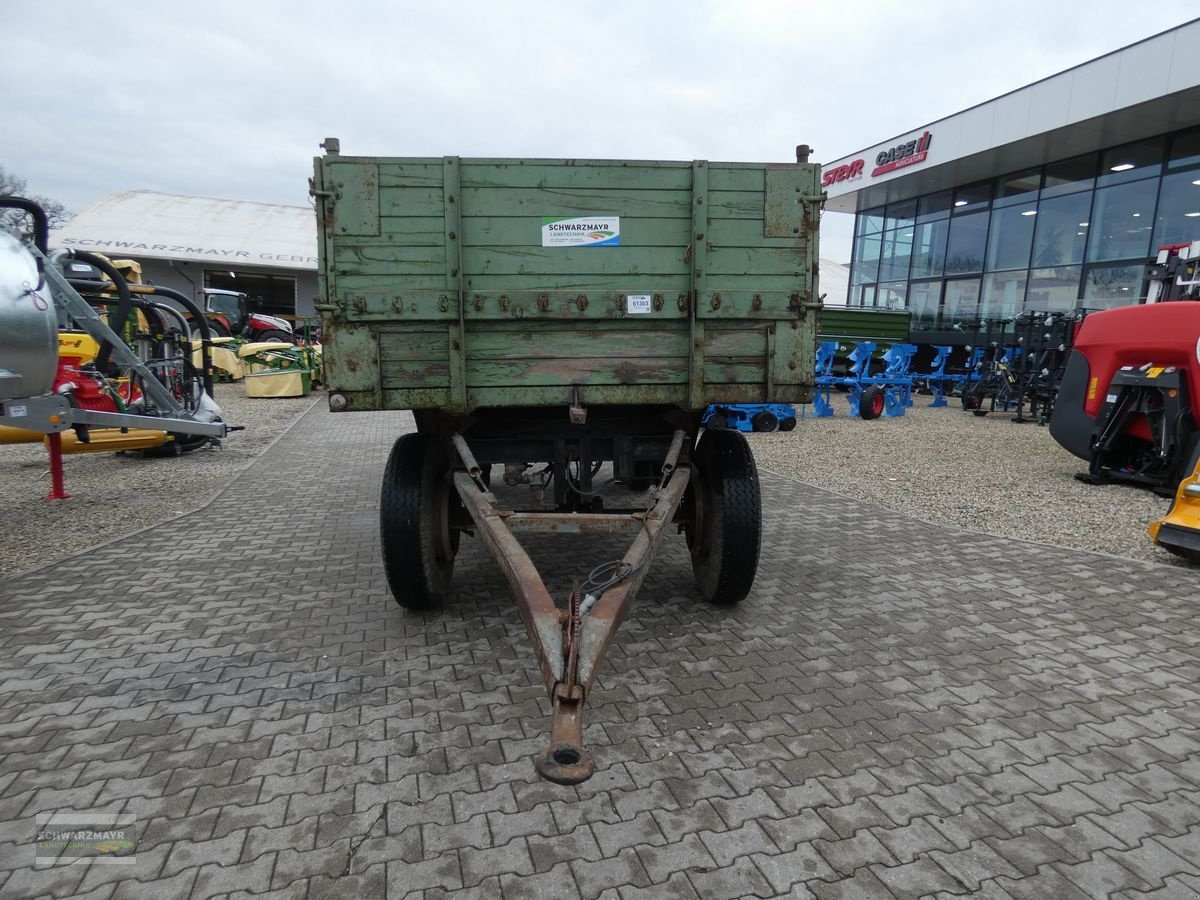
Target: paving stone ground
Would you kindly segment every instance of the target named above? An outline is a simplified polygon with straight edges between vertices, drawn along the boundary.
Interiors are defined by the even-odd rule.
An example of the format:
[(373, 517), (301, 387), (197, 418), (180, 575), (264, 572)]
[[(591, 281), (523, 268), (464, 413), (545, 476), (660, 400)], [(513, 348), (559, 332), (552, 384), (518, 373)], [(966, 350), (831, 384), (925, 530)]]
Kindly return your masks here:
[[(765, 551), (754, 593), (736, 609), (708, 607), (695, 596), (682, 538), (669, 539), (610, 655), (591, 705), (586, 736), (598, 759), (596, 777), (574, 788), (538, 781), (530, 759), (545, 744), (548, 707), (505, 581), (476, 541), (464, 540), (453, 602), (437, 614), (406, 614), (388, 598), (376, 541), (378, 483), (391, 441), (412, 421), (403, 414), (332, 415), (318, 407), (205, 510), (3, 584), (0, 599), (0, 897), (154, 897), (639, 898), (688, 897), (1190, 897), (1200, 890), (1200, 577), (1175, 568), (1042, 547), (928, 525), (795, 482), (765, 478)], [(34, 868), (34, 815), (62, 809), (135, 814), (139, 838), (135, 865)], [(527, 543), (559, 586), (622, 548), (551, 537)]]

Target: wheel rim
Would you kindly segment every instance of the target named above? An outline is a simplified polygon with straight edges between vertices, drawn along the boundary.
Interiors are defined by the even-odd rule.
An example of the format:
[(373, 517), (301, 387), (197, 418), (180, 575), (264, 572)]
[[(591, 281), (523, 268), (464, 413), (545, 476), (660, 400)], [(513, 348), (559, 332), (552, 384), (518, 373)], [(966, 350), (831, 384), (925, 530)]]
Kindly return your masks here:
[(882, 393), (877, 393), (872, 399), (871, 407), (872, 411), (876, 416), (882, 413), (884, 407), (885, 399)]

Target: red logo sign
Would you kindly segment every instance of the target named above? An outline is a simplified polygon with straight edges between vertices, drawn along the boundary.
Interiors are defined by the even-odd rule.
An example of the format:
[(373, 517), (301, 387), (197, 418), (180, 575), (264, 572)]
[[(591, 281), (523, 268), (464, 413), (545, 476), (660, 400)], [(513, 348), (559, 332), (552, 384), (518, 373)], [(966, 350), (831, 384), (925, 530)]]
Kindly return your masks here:
[(847, 165), (839, 166), (824, 173), (821, 186), (826, 187), (835, 183), (841, 182), (861, 175), (864, 169), (865, 161), (860, 158)]
[(873, 178), (896, 170), (925, 162), (932, 135), (927, 130), (920, 138), (906, 143), (898, 145), (890, 150), (880, 152), (876, 159), (876, 166), (870, 174)]

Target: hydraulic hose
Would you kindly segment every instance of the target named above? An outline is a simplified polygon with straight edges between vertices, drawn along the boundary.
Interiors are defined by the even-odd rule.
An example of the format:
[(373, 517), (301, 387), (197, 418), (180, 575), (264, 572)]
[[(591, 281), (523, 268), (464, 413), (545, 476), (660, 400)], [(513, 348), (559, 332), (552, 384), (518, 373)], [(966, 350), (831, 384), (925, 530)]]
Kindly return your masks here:
[(161, 296), (179, 303), (189, 314), (198, 327), (200, 333), (202, 358), (203, 380), (206, 393), (211, 397), (213, 396), (213, 387), (211, 351), (212, 332), (205, 314), (193, 300), (182, 293), (163, 286), (153, 285), (151, 293), (156, 296)]
[[(29, 214), (34, 224), (34, 243), (43, 256), (48, 255), (48, 238), (49, 226), (48, 217), (44, 209), (33, 201), (23, 198), (12, 196), (0, 196), (0, 208), (19, 209)], [(39, 276), (39, 282), (37, 290), (41, 290), (44, 285), (44, 260), (38, 256), (36, 263)]]

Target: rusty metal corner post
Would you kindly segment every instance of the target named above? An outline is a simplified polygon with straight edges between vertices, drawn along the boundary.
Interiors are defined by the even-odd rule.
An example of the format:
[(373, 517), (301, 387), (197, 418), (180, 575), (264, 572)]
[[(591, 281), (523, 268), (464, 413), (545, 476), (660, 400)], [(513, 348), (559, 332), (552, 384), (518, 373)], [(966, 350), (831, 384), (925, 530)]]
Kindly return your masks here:
[[(595, 770), (594, 760), (583, 743), (583, 706), (605, 654), (624, 619), (686, 491), (691, 475), (690, 466), (679, 462), (686, 435), (677, 430), (662, 468), (662, 476), (654, 504), (644, 513), (598, 515), (569, 513), (518, 513), (498, 508), (479, 476), (479, 467), (461, 434), (452, 439), (463, 466), (453, 473), (453, 483), (489, 552), (501, 568), (513, 590), (553, 707), (549, 745), (535, 760), (535, 768), (542, 777), (559, 784), (575, 784), (589, 779)], [(565, 611), (555, 604), (527, 553), (513, 534), (510, 522), (520, 531), (586, 534), (637, 531), (619, 566), (625, 577), (600, 592), (598, 597), (580, 598), (578, 589), (571, 592)]]

